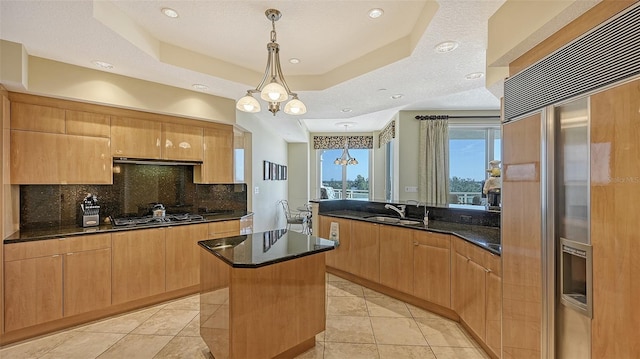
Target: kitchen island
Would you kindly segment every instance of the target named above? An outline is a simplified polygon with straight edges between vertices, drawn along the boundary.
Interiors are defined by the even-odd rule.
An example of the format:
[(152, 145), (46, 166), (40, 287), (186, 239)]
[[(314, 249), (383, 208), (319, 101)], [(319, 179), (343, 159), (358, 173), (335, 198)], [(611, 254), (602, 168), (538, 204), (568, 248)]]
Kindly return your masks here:
[(293, 357), (315, 346), (315, 335), (325, 330), (325, 252), (334, 249), (337, 242), (282, 229), (198, 242), (201, 248), (200, 334), (216, 359), (231, 358), (288, 358)]

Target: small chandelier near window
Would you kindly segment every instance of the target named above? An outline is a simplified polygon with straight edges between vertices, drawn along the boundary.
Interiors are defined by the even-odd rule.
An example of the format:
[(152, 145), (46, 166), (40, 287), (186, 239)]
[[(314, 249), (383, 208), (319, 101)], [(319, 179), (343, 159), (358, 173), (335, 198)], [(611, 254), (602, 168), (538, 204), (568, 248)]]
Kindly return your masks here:
[(279, 56), (279, 46), (276, 42), (276, 38), (275, 21), (278, 21), (282, 16), (279, 10), (273, 9), (269, 9), (264, 12), (266, 16), (272, 23), (272, 28), (270, 36), (270, 43), (267, 44), (268, 56), (267, 64), (263, 78), (256, 88), (248, 90), (246, 95), (237, 101), (236, 108), (241, 111), (253, 113), (261, 111), (260, 103), (253, 97), (253, 93), (260, 93), (260, 97), (269, 103), (269, 110), (275, 116), (280, 109), (280, 103), (286, 101), (291, 95), (292, 99), (285, 105), (284, 112), (293, 115), (301, 115), (306, 113), (306, 107), (303, 102), (299, 100), (296, 93), (291, 92), (286, 82), (282, 73)]
[(345, 127), (345, 140), (343, 152), (341, 156), (335, 159), (334, 164), (339, 165), (357, 165), (358, 161), (348, 153), (348, 136), (346, 135), (347, 129), (350, 125), (351, 124), (345, 123), (341, 124)]

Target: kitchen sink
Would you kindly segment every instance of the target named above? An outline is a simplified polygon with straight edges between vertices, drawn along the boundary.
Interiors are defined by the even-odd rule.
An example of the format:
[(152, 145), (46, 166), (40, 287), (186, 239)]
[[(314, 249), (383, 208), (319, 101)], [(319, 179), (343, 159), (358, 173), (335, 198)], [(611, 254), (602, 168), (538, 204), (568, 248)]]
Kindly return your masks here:
[(377, 216), (373, 216), (371, 217), (366, 217), (366, 219), (375, 221), (379, 222), (395, 224), (408, 225), (417, 225), (422, 223), (419, 221), (404, 219), (399, 218), (395, 217)]

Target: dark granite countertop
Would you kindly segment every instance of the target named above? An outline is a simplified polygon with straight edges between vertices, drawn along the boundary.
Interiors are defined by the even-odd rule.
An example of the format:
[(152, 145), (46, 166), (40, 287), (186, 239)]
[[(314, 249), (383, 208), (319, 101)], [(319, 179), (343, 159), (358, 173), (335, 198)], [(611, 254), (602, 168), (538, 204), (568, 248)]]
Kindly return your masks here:
[(208, 240), (198, 242), (199, 245), (234, 268), (257, 268), (334, 249), (337, 242), (297, 232), (281, 229), (244, 235)]
[(17, 231), (13, 234), (4, 240), (4, 244), (68, 237), (72, 236), (134, 230), (195, 224), (240, 219), (245, 216), (252, 215), (252, 212), (242, 211), (230, 211), (228, 212), (221, 212), (208, 214), (206, 213), (200, 213), (205, 219), (201, 221), (177, 222), (172, 222), (157, 224), (115, 227), (111, 224), (101, 224), (100, 226), (90, 227), (69, 226)]
[[(423, 225), (421, 219), (408, 218), (406, 219), (419, 221), (421, 224), (411, 225), (406, 225), (382, 222), (374, 220), (369, 218), (377, 215), (371, 213), (346, 210), (323, 212), (318, 214), (326, 216), (351, 219), (398, 226), (405, 228), (450, 234), (454, 235), (493, 253), (499, 255), (501, 254), (501, 239), (500, 228), (449, 222), (430, 220), (428, 226)], [(393, 217), (386, 214), (381, 214), (378, 216)]]

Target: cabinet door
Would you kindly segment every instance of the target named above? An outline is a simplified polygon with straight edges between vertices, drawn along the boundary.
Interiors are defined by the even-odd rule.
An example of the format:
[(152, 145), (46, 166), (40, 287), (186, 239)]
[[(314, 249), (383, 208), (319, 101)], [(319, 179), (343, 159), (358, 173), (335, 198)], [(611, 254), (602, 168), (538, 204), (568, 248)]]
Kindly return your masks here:
[(326, 252), (326, 265), (334, 268), (348, 272), (350, 271), (350, 261), (349, 254), (350, 250), (351, 224), (352, 221), (333, 217), (324, 217), (322, 226), (326, 228), (323, 231), (326, 231), (327, 236), (323, 238), (331, 239), (332, 237), (330, 228), (332, 223), (338, 223), (339, 229), (338, 237), (339, 243), (338, 247), (331, 251)]
[(111, 159), (109, 145), (109, 139), (105, 138), (78, 136), (24, 131), (11, 131), (11, 178), (13, 184), (108, 184), (112, 183)]
[(208, 224), (197, 224), (195, 225), (184, 225), (166, 228), (166, 290), (169, 291), (196, 285), (200, 284), (200, 252), (197, 243), (199, 241), (206, 240), (208, 236)]
[(96, 310), (105, 308), (111, 305), (111, 248), (102, 248), (104, 249), (66, 253), (64, 257), (64, 316), (70, 316)]
[(454, 290), (455, 299), (454, 304), (454, 308), (458, 313), (463, 321), (483, 340), (485, 340), (486, 326), (486, 283), (486, 269), (477, 263), (456, 252), (455, 256), (456, 266)]
[(183, 125), (164, 123), (162, 126), (162, 137), (163, 151), (162, 156), (164, 159), (177, 160), (192, 160), (203, 161), (203, 129), (198, 127)]
[(501, 324), (502, 302), (502, 282), (501, 277), (491, 271), (486, 274), (486, 338), (485, 342), (494, 353), (499, 357), (501, 353)]
[(4, 302), (5, 331), (7, 332), (62, 318), (63, 313), (62, 302), (62, 257), (58, 255), (49, 256), (5, 262), (4, 273), (5, 277)]
[(413, 230), (391, 226), (383, 225), (379, 225), (379, 231), (380, 253), (380, 283), (386, 286), (409, 294), (413, 293), (414, 272), (413, 263)]
[(413, 261), (414, 269), (414, 296), (445, 307), (451, 308), (451, 267), (450, 240), (448, 235), (439, 234), (424, 232), (414, 232), (414, 257)]
[(351, 230), (349, 254), (349, 272), (358, 276), (378, 283), (380, 279), (380, 253), (378, 231), (379, 224), (357, 221), (351, 221)]
[(55, 133), (61, 134), (65, 133), (65, 110), (52, 107), (14, 102), (11, 105), (11, 129), (33, 131)]
[(112, 234), (112, 304), (118, 304), (165, 292), (165, 229), (147, 229), (145, 230), (135, 230)]
[(109, 115), (86, 112), (69, 110), (65, 111), (66, 134), (110, 138), (110, 119)]
[(204, 148), (203, 163), (199, 169), (194, 169), (194, 178), (196, 183), (233, 183), (233, 130), (231, 126), (227, 128), (214, 129), (208, 128), (204, 128)]
[(161, 159), (161, 123), (153, 121), (136, 119), (121, 117), (111, 117), (111, 146), (113, 157), (129, 157), (134, 158), (157, 159)]

